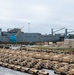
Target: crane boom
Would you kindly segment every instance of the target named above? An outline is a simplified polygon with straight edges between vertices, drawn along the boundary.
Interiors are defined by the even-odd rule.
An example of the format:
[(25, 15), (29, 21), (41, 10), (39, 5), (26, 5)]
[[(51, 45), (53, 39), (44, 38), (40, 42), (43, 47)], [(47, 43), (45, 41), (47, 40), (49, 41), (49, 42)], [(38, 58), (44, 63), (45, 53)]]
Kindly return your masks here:
[(69, 31), (71, 32), (67, 32), (69, 33), (73, 33), (74, 31)]
[(61, 30), (65, 29), (65, 27), (62, 28), (53, 32), (54, 33)]
[(16, 35), (17, 36), (21, 31), (22, 28), (23, 30), (24, 25), (21, 29), (20, 28)]

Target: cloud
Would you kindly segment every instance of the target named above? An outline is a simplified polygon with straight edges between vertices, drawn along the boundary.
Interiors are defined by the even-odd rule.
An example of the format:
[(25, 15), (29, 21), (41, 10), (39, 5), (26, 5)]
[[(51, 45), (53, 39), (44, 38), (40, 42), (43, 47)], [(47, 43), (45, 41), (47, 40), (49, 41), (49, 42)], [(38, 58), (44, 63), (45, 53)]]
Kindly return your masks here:
[(38, 32), (45, 33), (49, 33), (51, 28), (58, 28), (58, 29), (63, 27), (72, 28), (74, 27), (73, 24), (74, 26), (74, 9), (73, 11), (74, 4), (74, 0), (0, 0), (0, 27), (4, 29), (5, 30), (10, 27), (12, 28), (17, 27), (22, 27), (23, 22), (24, 23), (24, 27), (23, 31), (26, 32), (28, 31), (28, 25), (29, 21), (30, 23), (31, 32)]

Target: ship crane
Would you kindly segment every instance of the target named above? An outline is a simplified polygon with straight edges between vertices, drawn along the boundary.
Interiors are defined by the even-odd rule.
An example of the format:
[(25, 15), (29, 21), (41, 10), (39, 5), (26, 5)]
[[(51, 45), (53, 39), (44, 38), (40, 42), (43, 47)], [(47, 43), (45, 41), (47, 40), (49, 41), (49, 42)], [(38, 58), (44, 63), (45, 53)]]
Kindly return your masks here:
[(65, 29), (65, 38), (69, 38), (66, 36), (70, 33), (73, 33), (74, 31), (72, 31), (68, 32), (68, 29)]
[(18, 35), (24, 27), (23, 25), (22, 29), (21, 27), (16, 34), (12, 34), (10, 37), (10, 42), (15, 43), (13, 42), (17, 42), (17, 37)]
[(20, 29), (19, 30), (16, 35), (17, 36), (21, 31), (24, 27), (24, 26)]
[(70, 34), (68, 33), (73, 33), (74, 31), (71, 31), (66, 33)]
[(65, 29), (65, 27), (62, 28), (55, 31), (52, 30), (54, 29), (51, 29), (52, 35), (52, 37), (54, 33), (59, 31)]

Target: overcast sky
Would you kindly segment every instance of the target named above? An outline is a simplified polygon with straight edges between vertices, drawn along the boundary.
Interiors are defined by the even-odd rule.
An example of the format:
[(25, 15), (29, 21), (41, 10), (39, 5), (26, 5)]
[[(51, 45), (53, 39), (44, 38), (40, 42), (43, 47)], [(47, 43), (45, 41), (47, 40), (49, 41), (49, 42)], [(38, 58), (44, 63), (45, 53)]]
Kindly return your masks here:
[(30, 31), (29, 32), (37, 32), (45, 34), (45, 33), (49, 34), (51, 30), (51, 28), (56, 28), (58, 29), (64, 27), (72, 29), (74, 28), (74, 0), (0, 0), (0, 28), (3, 28), (1, 29), (6, 30), (8, 28), (13, 28), (17, 27), (21, 28), (24, 25), (23, 31), (26, 32), (28, 32), (28, 27), (28, 23), (30, 23), (29, 28)]

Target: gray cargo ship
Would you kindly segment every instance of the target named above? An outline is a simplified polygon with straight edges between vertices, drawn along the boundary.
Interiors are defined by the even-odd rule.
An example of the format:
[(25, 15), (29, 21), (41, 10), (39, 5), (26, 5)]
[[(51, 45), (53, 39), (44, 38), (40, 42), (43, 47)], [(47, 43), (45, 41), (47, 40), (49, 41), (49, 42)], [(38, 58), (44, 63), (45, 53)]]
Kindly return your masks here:
[(22, 32), (19, 28), (16, 28), (12, 29), (7, 29), (7, 31), (2, 31), (2, 29), (0, 29), (0, 40), (1, 44), (3, 42), (7, 43), (5, 42), (12, 42), (25, 43), (30, 43), (43, 42), (50, 42), (63, 41), (63, 37), (62, 37), (59, 35), (53, 35), (51, 34), (47, 35), (43, 35), (40, 33), (26, 33)]

